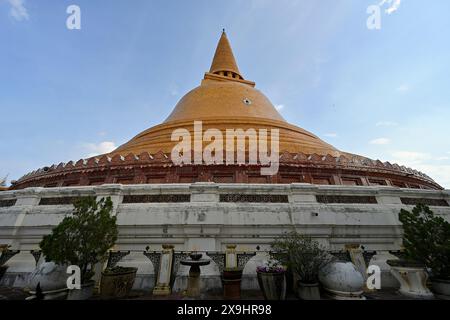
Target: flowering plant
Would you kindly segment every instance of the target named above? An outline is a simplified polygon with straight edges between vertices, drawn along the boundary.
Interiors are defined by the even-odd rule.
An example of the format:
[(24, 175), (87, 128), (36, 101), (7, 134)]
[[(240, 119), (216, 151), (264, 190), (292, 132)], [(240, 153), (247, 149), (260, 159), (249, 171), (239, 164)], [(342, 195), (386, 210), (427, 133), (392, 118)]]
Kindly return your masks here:
[(282, 273), (286, 272), (286, 268), (282, 265), (281, 265), (279, 261), (272, 259), (268, 260), (270, 261), (264, 261), (264, 264), (262, 265), (257, 267), (257, 272), (262, 273)]

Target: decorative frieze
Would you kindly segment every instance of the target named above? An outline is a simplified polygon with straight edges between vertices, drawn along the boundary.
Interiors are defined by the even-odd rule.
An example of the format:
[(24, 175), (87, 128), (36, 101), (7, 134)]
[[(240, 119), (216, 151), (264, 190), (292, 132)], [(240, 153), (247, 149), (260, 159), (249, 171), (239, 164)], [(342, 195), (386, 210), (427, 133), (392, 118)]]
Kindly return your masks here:
[(235, 203), (239, 202), (258, 203), (289, 203), (288, 195), (266, 194), (220, 194), (220, 202), (230, 202)]
[[(254, 170), (249, 166), (227, 166), (226, 174), (218, 173), (218, 166), (196, 166), (184, 167), (172, 166), (170, 156), (161, 152), (151, 155), (147, 153), (121, 155), (117, 154), (112, 158), (105, 156), (98, 158), (80, 159), (74, 165), (72, 161), (66, 164), (55, 165), (36, 170), (24, 176), (13, 184), (13, 189), (22, 189), (27, 187), (53, 185), (55, 182), (59, 185), (68, 186), (67, 182), (75, 179), (81, 173), (86, 174), (90, 178), (76, 184), (89, 185), (89, 180), (94, 178), (109, 179), (118, 183), (126, 184), (145, 183), (145, 179), (135, 179), (136, 172), (140, 170), (151, 170), (163, 174), (163, 178), (147, 182), (154, 183), (189, 183), (197, 181), (213, 181), (223, 183), (285, 183), (309, 181), (303, 177), (310, 175), (314, 176), (311, 182), (315, 184), (359, 184), (366, 179), (373, 179), (373, 184), (388, 185), (394, 185), (404, 188), (425, 188), (439, 190), (440, 186), (425, 174), (415, 170), (387, 162), (376, 161), (362, 157), (353, 157), (348, 159), (344, 156), (336, 157), (329, 154), (325, 155), (282, 152), (280, 158), (280, 170), (274, 179), (268, 179), (264, 176), (252, 174)], [(350, 181), (344, 177), (348, 174), (356, 175), (358, 179)], [(241, 178), (243, 173), (245, 179)], [(405, 179), (405, 174), (409, 175)]]
[(71, 205), (81, 197), (47, 197), (45, 198), (41, 198), (39, 202), (39, 205)]
[(146, 251), (143, 253), (152, 263), (156, 274), (157, 270), (160, 268), (160, 263), (161, 253), (156, 251)]
[(1, 253), (0, 258), (0, 266), (2, 266), (9, 260), (14, 256), (20, 252), (20, 250), (11, 250), (7, 249), (5, 250), (0, 252)]
[(423, 204), (429, 206), (434, 206), (449, 207), (449, 203), (446, 200), (442, 199), (438, 199), (418, 198), (411, 198), (401, 197), (401, 202), (406, 205), (412, 205)]
[(18, 199), (8, 199), (6, 200), (0, 200), (0, 207), (10, 207), (15, 205), (17, 200)]
[(219, 272), (222, 273), (224, 268), (225, 268), (225, 253), (221, 252), (207, 252), (207, 254), (211, 259), (217, 266), (219, 268)]
[(372, 196), (358, 196), (336, 195), (316, 195), (317, 202), (321, 203), (332, 204), (332, 203), (343, 204), (341, 203), (350, 204), (354, 203), (357, 204), (377, 204), (377, 200), (376, 197)]
[(149, 194), (145, 195), (124, 195), (122, 203), (130, 203), (171, 203), (186, 202), (190, 202), (190, 194)]
[(237, 253), (237, 264), (238, 268), (244, 268), (248, 261), (256, 255), (256, 252), (246, 252), (242, 253)]
[(130, 254), (130, 251), (110, 251), (107, 263), (107, 268), (112, 268), (124, 257)]
[(35, 260), (36, 264), (37, 265), (42, 254), (42, 251), (40, 250), (31, 250), (30, 252), (33, 256)]

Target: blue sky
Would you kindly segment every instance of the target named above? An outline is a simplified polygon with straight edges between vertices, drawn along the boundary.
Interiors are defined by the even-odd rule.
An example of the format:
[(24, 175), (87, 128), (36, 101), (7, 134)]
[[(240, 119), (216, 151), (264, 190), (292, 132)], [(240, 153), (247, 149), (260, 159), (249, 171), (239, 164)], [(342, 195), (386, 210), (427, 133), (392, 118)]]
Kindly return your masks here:
[[(288, 121), (307, 129), (342, 150), (413, 167), (428, 174), (443, 186), (450, 188), (450, 42), (448, 36), (450, 29), (450, 1), (393, 0), (382, 5), (381, 30), (368, 30), (366, 8), (383, 0), (252, 0), (192, 0), (188, 1), (174, 0), (70, 0), (0, 0), (0, 177), (9, 174), (9, 180), (13, 180), (36, 168), (102, 153), (125, 142), (141, 131), (163, 121), (184, 94), (199, 84), (204, 72), (208, 71), (222, 27), (226, 29), (241, 71), (246, 79), (255, 81), (258, 89), (265, 93)], [(76, 3), (81, 9), (81, 30), (67, 30), (66, 25), (66, 7)], [(401, 5), (391, 15), (384, 12), (397, 3)]]

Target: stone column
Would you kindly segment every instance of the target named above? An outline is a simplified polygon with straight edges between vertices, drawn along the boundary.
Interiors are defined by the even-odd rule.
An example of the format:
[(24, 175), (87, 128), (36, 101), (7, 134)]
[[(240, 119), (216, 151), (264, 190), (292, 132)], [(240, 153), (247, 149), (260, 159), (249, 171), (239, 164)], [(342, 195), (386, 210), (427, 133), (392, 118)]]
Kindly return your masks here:
[(289, 196), (289, 202), (292, 203), (315, 203), (317, 202), (315, 194), (317, 193), (318, 187), (310, 184), (304, 183), (292, 183), (291, 186), (291, 193)]
[(171, 277), (173, 266), (174, 250), (174, 246), (169, 244), (162, 245), (163, 249), (160, 260), (158, 272), (155, 265), (155, 274), (157, 277), (156, 281), (156, 285), (153, 291), (153, 295), (171, 295), (171, 286), (170, 288), (171, 281)]
[(233, 269), (238, 267), (237, 256), (236, 251), (236, 247), (238, 247), (234, 244), (231, 244), (226, 246), (225, 259), (225, 268), (229, 269)]
[(122, 202), (123, 196), (122, 194), (123, 186), (119, 184), (104, 184), (106, 185), (102, 185), (94, 187), (94, 191), (97, 199), (95, 200), (99, 201), (100, 199), (110, 197), (113, 203), (112, 216), (116, 216), (117, 212), (117, 208), (120, 203)]

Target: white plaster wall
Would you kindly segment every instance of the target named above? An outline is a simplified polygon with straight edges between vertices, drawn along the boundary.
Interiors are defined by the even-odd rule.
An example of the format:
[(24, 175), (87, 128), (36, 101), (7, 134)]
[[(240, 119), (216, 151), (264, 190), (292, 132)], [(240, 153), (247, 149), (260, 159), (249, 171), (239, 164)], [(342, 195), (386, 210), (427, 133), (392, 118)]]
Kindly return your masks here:
[[(115, 250), (130, 250), (138, 252), (125, 258), (120, 264), (137, 266), (139, 270), (136, 286), (150, 291), (154, 283), (154, 271), (150, 261), (142, 253), (148, 245), (151, 250), (160, 250), (162, 244), (173, 244), (176, 251), (224, 251), (226, 244), (237, 244), (237, 250), (246, 251), (268, 250), (271, 241), (285, 231), (295, 231), (312, 236), (332, 250), (344, 249), (345, 244), (354, 243), (364, 245), (367, 250), (399, 250), (401, 243), (401, 226), (398, 220), (399, 209), (413, 207), (401, 204), (400, 197), (425, 198), (450, 200), (450, 191), (419, 190), (384, 187), (322, 186), (303, 184), (277, 185), (263, 184), (230, 184), (197, 183), (191, 184), (137, 185), (113, 185), (55, 188), (32, 188), (15, 191), (0, 192), (0, 199), (18, 199), (15, 206), (0, 208), (0, 244), (11, 244), (11, 249), (26, 251), (36, 249), (44, 234), (48, 234), (72, 209), (72, 205), (39, 205), (40, 198), (47, 197), (95, 195), (99, 198), (110, 195), (114, 203), (113, 214), (118, 216), (119, 236)], [(219, 203), (219, 194), (236, 194), (287, 194), (290, 203)], [(165, 203), (121, 204), (124, 195), (164, 194), (191, 194), (191, 203)], [(375, 196), (378, 204), (323, 204), (316, 201), (316, 194)], [(250, 271), (244, 271), (243, 287), (251, 288), (256, 286), (255, 277)], [(450, 221), (450, 207), (431, 207), (434, 212)], [(218, 272), (208, 271), (203, 275), (212, 279), (207, 281), (219, 281)], [(31, 253), (30, 258), (18, 263), (17, 268), (31, 268)], [(177, 288), (183, 288), (185, 275), (181, 268)], [(257, 268), (251, 262), (247, 268)]]

